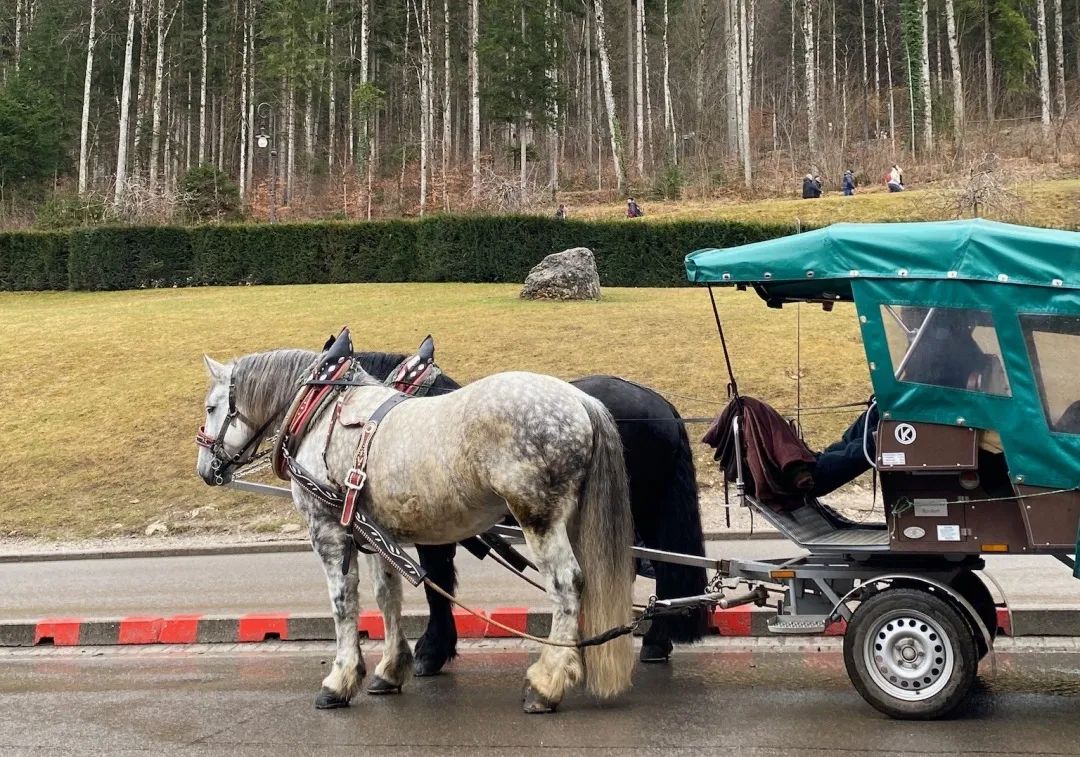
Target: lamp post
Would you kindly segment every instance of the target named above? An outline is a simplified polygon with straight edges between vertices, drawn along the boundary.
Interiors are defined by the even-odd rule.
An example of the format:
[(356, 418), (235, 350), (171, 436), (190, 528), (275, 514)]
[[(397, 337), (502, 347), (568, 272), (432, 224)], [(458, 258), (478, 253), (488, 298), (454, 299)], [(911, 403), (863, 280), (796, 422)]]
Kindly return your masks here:
[[(267, 167), (270, 186), (269, 192), (270, 198), (270, 222), (275, 223), (277, 219), (276, 214), (276, 192), (277, 180), (275, 159), (277, 154), (275, 147), (273, 108), (269, 103), (264, 102), (259, 104), (257, 109), (260, 120), (259, 132), (255, 137), (257, 147), (267, 151)], [(269, 122), (269, 133), (267, 126)]]

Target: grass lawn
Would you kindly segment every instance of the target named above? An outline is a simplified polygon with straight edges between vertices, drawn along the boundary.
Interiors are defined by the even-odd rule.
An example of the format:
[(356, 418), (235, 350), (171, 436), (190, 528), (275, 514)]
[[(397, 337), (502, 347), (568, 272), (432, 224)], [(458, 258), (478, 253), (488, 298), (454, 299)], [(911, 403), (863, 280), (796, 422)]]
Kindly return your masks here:
[[(601, 303), (523, 303), (513, 285), (371, 285), (180, 289), (107, 293), (0, 293), (0, 354), (5, 358), (0, 380), (0, 451), (6, 467), (0, 503), (0, 535), (87, 537), (141, 533), (149, 524), (163, 519), (173, 533), (213, 530), (275, 530), (292, 516), (288, 502), (206, 487), (195, 475), (194, 433), (201, 422), (206, 380), (200, 356), (205, 352), (219, 359), (283, 346), (317, 347), (343, 324), (351, 325), (357, 349), (411, 351), (429, 331), (435, 336), (440, 366), (461, 382), (503, 370), (524, 369), (571, 378), (593, 373), (618, 374), (658, 388), (687, 416), (714, 415), (721, 409), (727, 379), (706, 293), (700, 289), (605, 289)], [(741, 391), (789, 408), (795, 400), (796, 317), (802, 314), (802, 398), (806, 405), (862, 400), (870, 391), (853, 309), (843, 304), (830, 314), (808, 305), (769, 311), (753, 294), (718, 291)], [(837, 436), (854, 413), (804, 416), (809, 441), (817, 445)], [(700, 477), (707, 483), (716, 478), (704, 449), (698, 455)], [(704, 427), (693, 426), (691, 437), (699, 437)]]
[[(688, 220), (721, 219), (787, 224), (820, 225), (843, 221), (930, 220), (953, 217), (947, 212), (940, 188), (918, 188), (900, 193), (889, 193), (876, 185), (849, 198), (833, 190), (818, 200), (774, 199), (747, 202), (734, 200), (689, 200), (644, 202), (648, 220)], [(1023, 223), (1055, 227), (1076, 227), (1080, 222), (1080, 179), (1063, 179), (1048, 181), (1019, 183), (1012, 188), (1024, 203)], [(624, 218), (625, 208), (619, 204), (570, 207), (571, 217), (591, 220)]]

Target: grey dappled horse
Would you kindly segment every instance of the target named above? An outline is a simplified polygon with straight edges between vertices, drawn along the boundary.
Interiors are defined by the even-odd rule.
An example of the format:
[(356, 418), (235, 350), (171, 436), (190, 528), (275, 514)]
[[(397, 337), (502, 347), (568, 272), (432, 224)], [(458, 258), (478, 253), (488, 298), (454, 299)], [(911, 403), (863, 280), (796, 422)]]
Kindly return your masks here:
[[(411, 399), (395, 407), (382, 421), (371, 443), (361, 507), (402, 543), (446, 544), (481, 532), (501, 521), (508, 509), (520, 525), (555, 606), (549, 639), (570, 644), (631, 621), (633, 564), (629, 548), (633, 538), (625, 468), (617, 428), (603, 404), (559, 379), (515, 371), (493, 375), (446, 395)], [(205, 430), (223, 429), (216, 440), (221, 454), (241, 463), (254, 454), (258, 435), (265, 434), (296, 393), (299, 379), (311, 369), (318, 353), (298, 350), (279, 350), (246, 356), (226, 365), (205, 358), (212, 383), (206, 399)], [(359, 647), (356, 559), (343, 575), (343, 558), (355, 548), (337, 515), (293, 481), (293, 501), (308, 525), (313, 548), (323, 561), (336, 626), (337, 656), (315, 702), (319, 708), (344, 707), (358, 690), (366, 671)], [(591, 692), (607, 698), (629, 688), (633, 659), (631, 636), (625, 635), (603, 645), (584, 648), (584, 656), (574, 647), (544, 646), (537, 661), (527, 670), (526, 712), (550, 712), (562, 699), (567, 688), (583, 678)], [(355, 458), (362, 424), (394, 391), (360, 371), (359, 382), (328, 441), (337, 414), (324, 411), (311, 425), (295, 453), (296, 461), (326, 484), (340, 488)], [(409, 675), (413, 658), (401, 625), (402, 580), (378, 556), (368, 558), (387, 637), (369, 693), (398, 691)], [(230, 477), (213, 468), (214, 456), (205, 446), (199, 450), (198, 473), (208, 484), (227, 483)]]

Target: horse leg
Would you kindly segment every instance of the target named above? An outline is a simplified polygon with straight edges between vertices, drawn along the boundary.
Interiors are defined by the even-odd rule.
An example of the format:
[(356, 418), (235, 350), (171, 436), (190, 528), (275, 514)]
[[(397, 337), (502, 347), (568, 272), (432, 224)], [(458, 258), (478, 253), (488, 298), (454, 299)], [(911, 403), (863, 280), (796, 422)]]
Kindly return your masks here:
[[(418, 677), (437, 675), (446, 663), (456, 656), (457, 631), (450, 602), (426, 585), (425, 590), (429, 611), (429, 619), (427, 627), (415, 646), (415, 662), (414, 675)], [(434, 583), (452, 595), (456, 587), (456, 575), (454, 565), (456, 543), (441, 545), (416, 545), (421, 565)]]
[[(576, 643), (579, 638), (579, 616), (583, 577), (571, 545), (564, 519), (545, 532), (541, 532), (523, 527), (524, 536), (536, 559), (537, 566), (546, 580), (547, 591), (556, 606), (549, 637), (553, 641)], [(526, 713), (542, 713), (553, 712), (564, 697), (566, 689), (582, 679), (583, 669), (579, 650), (572, 647), (543, 646), (538, 660), (527, 670), (524, 709)]]
[[(323, 681), (315, 702), (316, 709), (331, 709), (348, 706), (350, 699), (357, 692), (367, 671), (360, 648), (357, 621), (359, 608), (358, 595), (358, 571), (355, 556), (355, 547), (348, 533), (332, 518), (322, 517), (314, 511), (309, 511), (309, 530), (313, 546), (323, 563), (335, 622), (336, 654), (332, 669)], [(347, 551), (351, 553), (348, 573), (342, 574), (343, 558)]]
[(370, 695), (400, 693), (403, 684), (412, 667), (413, 657), (402, 628), (402, 588), (401, 577), (379, 555), (370, 555), (369, 560), (377, 603), (384, 619), (385, 635), (383, 654), (367, 690)]

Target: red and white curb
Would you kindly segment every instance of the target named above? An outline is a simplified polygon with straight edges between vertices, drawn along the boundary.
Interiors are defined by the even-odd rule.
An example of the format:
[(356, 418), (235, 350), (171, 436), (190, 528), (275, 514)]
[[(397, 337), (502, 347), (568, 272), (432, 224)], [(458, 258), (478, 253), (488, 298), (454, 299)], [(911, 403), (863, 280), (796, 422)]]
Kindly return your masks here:
[[(34, 620), (0, 622), (0, 647), (52, 645), (58, 646), (237, 643), (277, 640), (317, 641), (335, 639), (332, 616), (274, 612), (225, 616), (190, 614), (166, 616), (134, 616), (115, 619), (57, 617)], [(550, 610), (519, 607), (506, 607), (489, 610), (484, 619), (459, 611), (454, 613), (459, 639), (510, 638), (510, 633), (489, 623), (489, 619), (523, 632), (543, 636), (550, 630)], [(1014, 610), (1011, 617), (1004, 608), (998, 608), (998, 633), (1010, 636), (1080, 636), (1080, 609)], [(770, 637), (767, 622), (772, 612), (747, 606), (725, 610), (715, 610), (709, 619), (712, 634), (729, 637)], [(385, 631), (381, 614), (375, 610), (360, 613), (357, 627), (363, 637), (375, 640), (383, 639)], [(426, 626), (427, 615), (407, 612), (402, 622), (408, 638), (418, 638)], [(827, 628), (826, 636), (842, 636), (846, 625), (841, 621)]]

